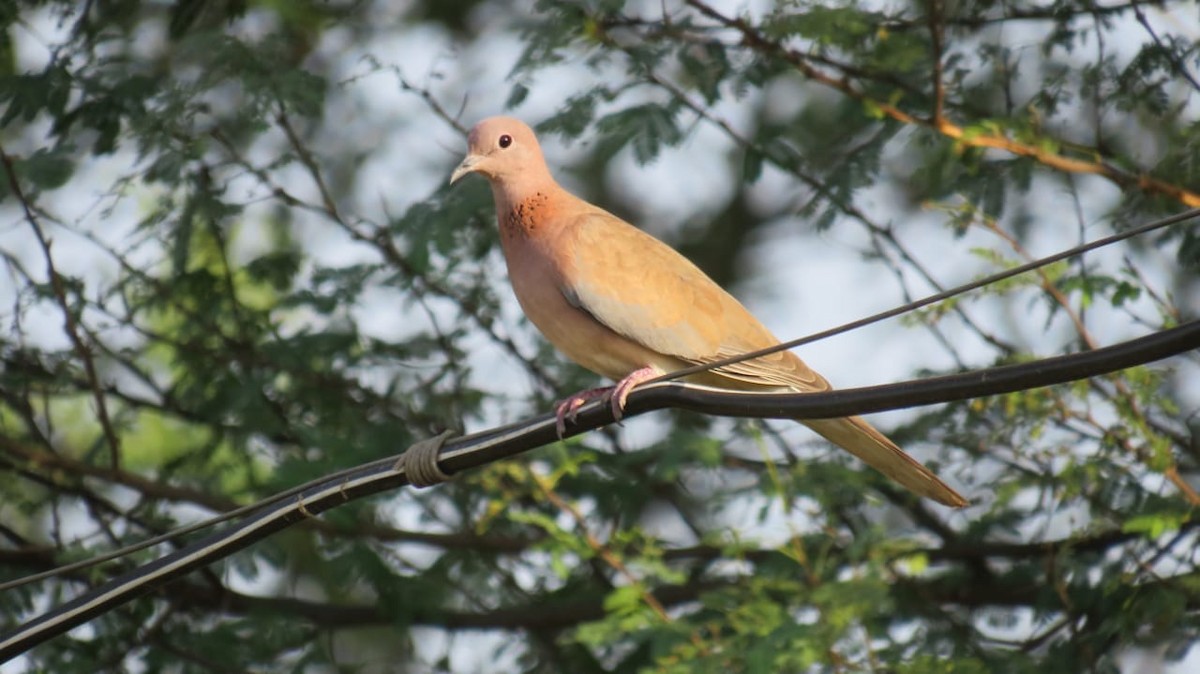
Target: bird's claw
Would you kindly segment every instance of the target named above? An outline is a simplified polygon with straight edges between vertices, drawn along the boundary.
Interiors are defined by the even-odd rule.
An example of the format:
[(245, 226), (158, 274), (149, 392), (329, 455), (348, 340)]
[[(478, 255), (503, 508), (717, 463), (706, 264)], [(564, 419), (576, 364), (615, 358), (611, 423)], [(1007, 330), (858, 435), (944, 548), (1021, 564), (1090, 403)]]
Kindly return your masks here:
[(556, 429), (559, 440), (563, 440), (565, 433), (565, 420), (569, 419), (573, 424), (576, 420), (580, 408), (589, 401), (597, 398), (601, 398), (611, 393), (616, 387), (606, 387), (587, 389), (576, 393), (557, 404), (555, 409), (556, 415)]
[(652, 366), (647, 366), (634, 371), (620, 380), (615, 386), (587, 389), (574, 394), (556, 405), (556, 429), (559, 439), (563, 439), (565, 432), (565, 419), (569, 419), (574, 423), (577, 417), (579, 409), (588, 401), (598, 398), (608, 399), (615, 422), (620, 422), (624, 415), (624, 410), (628, 396), (635, 387), (662, 374), (662, 371)]

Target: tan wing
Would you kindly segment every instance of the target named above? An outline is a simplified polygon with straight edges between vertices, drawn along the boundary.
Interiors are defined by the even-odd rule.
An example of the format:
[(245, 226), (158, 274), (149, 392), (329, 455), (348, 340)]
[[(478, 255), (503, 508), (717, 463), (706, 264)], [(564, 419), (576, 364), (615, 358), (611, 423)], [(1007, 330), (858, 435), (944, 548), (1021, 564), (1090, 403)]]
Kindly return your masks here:
[[(705, 363), (778, 344), (778, 340), (749, 311), (686, 258), (662, 242), (606, 212), (596, 208), (579, 217), (566, 231), (571, 251), (563, 274), (567, 284), (562, 290), (572, 304), (588, 312), (609, 329), (652, 350), (693, 363)], [(829, 384), (791, 352), (782, 352), (719, 368), (709, 382), (732, 388), (785, 387), (803, 391), (828, 390)]]

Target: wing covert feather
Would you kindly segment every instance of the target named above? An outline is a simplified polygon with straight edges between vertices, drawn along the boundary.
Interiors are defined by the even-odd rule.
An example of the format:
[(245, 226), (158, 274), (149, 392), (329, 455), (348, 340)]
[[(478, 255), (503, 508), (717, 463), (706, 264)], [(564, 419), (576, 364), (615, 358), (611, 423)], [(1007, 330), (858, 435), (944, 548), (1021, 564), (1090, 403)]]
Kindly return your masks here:
[[(613, 331), (652, 350), (693, 363), (705, 363), (778, 344), (778, 340), (736, 300), (685, 257), (663, 243), (605, 211), (598, 209), (582, 215), (563, 233), (571, 238), (564, 271), (565, 286), (562, 290), (570, 301)], [(787, 351), (719, 368), (716, 372), (721, 385), (728, 386), (737, 381), (747, 388), (780, 387), (806, 391), (827, 390), (830, 384), (793, 354)]]

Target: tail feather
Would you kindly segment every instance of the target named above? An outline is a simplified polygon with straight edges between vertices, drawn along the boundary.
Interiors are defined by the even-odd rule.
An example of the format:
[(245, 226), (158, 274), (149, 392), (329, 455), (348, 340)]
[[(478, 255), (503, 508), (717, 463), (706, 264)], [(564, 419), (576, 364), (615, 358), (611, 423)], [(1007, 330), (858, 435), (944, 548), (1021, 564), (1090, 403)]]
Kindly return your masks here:
[(913, 492), (948, 506), (959, 508), (970, 505), (966, 499), (939, 479), (933, 472), (918, 462), (861, 417), (854, 416), (834, 419), (804, 420), (802, 422), (827, 439), (853, 454), (872, 467)]

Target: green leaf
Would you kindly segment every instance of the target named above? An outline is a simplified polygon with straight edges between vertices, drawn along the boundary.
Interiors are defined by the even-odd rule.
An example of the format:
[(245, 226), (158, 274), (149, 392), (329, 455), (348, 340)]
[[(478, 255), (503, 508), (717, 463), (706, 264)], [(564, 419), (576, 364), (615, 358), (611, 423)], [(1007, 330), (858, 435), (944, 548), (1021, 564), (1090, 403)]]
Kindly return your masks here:
[(510, 110), (520, 105), (527, 97), (529, 93), (529, 88), (521, 83), (514, 84), (506, 101), (504, 107)]
[(1186, 513), (1167, 512), (1163, 513), (1155, 513), (1132, 517), (1123, 522), (1122, 531), (1126, 533), (1136, 533), (1145, 534), (1147, 538), (1156, 539), (1168, 532), (1178, 531), (1184, 524), (1190, 521), (1190, 516)]
[(74, 171), (74, 162), (68, 155), (64, 148), (57, 148), (52, 150), (42, 149), (37, 151), (32, 155), (20, 161), (17, 167), (18, 173), (39, 189), (46, 190), (59, 188), (67, 183)]
[(753, 146), (750, 146), (745, 149), (743, 156), (742, 175), (743, 182), (750, 183), (756, 182), (761, 175), (765, 156)]
[(1177, 254), (1177, 259), (1181, 266), (1194, 272), (1200, 271), (1200, 236), (1193, 227), (1184, 233)]
[(655, 159), (663, 146), (677, 144), (682, 137), (674, 118), (674, 110), (654, 103), (629, 108), (603, 117), (597, 122), (597, 129), (608, 136), (605, 151), (611, 154), (627, 144), (632, 144), (635, 158), (639, 164), (645, 164)]

